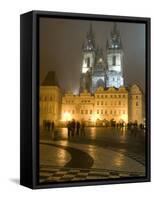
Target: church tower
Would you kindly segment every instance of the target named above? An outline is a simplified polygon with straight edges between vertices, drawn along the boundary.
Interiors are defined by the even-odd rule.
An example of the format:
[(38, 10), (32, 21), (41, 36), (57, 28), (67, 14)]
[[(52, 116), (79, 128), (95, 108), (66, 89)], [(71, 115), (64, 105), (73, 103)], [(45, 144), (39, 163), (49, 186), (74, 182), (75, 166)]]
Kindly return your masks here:
[(106, 87), (114, 87), (119, 88), (119, 87), (124, 85), (123, 70), (123, 53), (122, 44), (119, 31), (117, 29), (117, 25), (118, 24), (114, 23), (112, 32), (109, 40), (107, 40), (106, 48), (107, 58), (107, 70), (106, 83)]
[(103, 56), (103, 52), (102, 48), (97, 47), (96, 52), (95, 60), (95, 64), (92, 70), (92, 93), (94, 93), (100, 86), (105, 87), (105, 61)]
[(92, 69), (94, 65), (95, 59), (96, 50), (95, 47), (95, 40), (92, 28), (92, 26), (90, 23), (90, 27), (88, 32), (86, 38), (85, 42), (83, 43), (82, 50), (83, 51), (82, 56), (82, 62), (80, 74), (80, 92), (87, 90), (89, 92), (91, 91), (92, 83), (92, 77), (91, 79)]

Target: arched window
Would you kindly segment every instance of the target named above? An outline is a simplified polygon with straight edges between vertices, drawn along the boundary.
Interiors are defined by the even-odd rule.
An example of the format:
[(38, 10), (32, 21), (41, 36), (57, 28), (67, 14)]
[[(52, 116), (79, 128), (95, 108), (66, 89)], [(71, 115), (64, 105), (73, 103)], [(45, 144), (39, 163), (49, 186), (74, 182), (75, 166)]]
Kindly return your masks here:
[(90, 57), (88, 57), (87, 60), (87, 67), (90, 67)]
[(116, 57), (115, 54), (112, 58), (112, 65), (116, 65)]

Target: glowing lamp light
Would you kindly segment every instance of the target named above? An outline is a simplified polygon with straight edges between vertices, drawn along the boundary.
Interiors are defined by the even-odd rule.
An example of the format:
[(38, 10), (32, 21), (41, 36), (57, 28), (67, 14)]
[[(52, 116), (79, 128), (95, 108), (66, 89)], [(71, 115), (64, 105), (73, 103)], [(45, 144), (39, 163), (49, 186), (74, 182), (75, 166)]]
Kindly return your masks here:
[(126, 114), (122, 114), (124, 115), (121, 115), (121, 119), (125, 122), (129, 121), (128, 120), (128, 118)]
[(71, 121), (72, 119), (72, 117), (70, 113), (69, 112), (65, 112), (63, 115), (63, 121)]
[(91, 118), (91, 121), (96, 122), (96, 120), (100, 119), (100, 118), (99, 114), (93, 114)]

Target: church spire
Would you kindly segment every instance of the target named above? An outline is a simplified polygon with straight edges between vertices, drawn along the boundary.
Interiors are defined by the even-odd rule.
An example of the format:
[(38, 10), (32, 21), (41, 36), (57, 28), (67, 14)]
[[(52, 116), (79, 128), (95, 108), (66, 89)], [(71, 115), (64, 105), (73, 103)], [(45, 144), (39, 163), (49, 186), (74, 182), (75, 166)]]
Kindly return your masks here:
[(121, 40), (120, 33), (117, 27), (117, 23), (115, 22), (114, 22), (112, 30), (110, 36), (110, 40), (106, 42), (108, 43), (106, 45), (107, 49), (122, 49), (122, 44)]
[(109, 87), (114, 87), (119, 88), (119, 87), (124, 85), (123, 68), (124, 68), (123, 63), (123, 52), (121, 40), (120, 33), (117, 26), (117, 23), (114, 23), (110, 34), (110, 38), (107, 43), (106, 47), (107, 47), (106, 51), (107, 55), (107, 65), (106, 82), (106, 86)]
[(117, 24), (118, 23), (114, 22), (113, 27), (111, 34), (113, 34), (114, 36), (114, 34), (118, 35), (119, 33), (119, 31), (117, 29)]
[(87, 33), (87, 39), (93, 40), (94, 38), (93, 30), (92, 27), (92, 23), (90, 23), (89, 30)]
[(85, 42), (84, 42), (82, 47), (84, 51), (85, 50), (91, 51), (95, 50), (95, 41), (92, 25), (92, 23), (90, 23), (89, 30), (87, 33), (86, 39)]

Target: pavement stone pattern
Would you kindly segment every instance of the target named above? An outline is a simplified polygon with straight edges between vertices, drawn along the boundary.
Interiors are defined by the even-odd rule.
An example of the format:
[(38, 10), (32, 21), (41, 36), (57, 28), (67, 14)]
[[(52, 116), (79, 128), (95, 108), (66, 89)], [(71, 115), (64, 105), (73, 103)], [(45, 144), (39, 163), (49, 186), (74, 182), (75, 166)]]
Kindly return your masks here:
[[(140, 164), (145, 165), (145, 132), (143, 131), (138, 131), (136, 134), (130, 133), (130, 131), (126, 129), (123, 130), (114, 128), (101, 128), (97, 127), (99, 128), (87, 128), (86, 130), (86, 134), (84, 137), (82, 136), (67, 138), (67, 129), (65, 128), (58, 129), (58, 134), (56, 139), (54, 140), (60, 141), (64, 140), (72, 142), (79, 144), (89, 144), (98, 146), (115, 151), (116, 152), (122, 153), (122, 154), (135, 160), (140, 163)], [(51, 137), (49, 133), (47, 133), (41, 132), (40, 137), (42, 139), (46, 139), (51, 140)]]
[(88, 180), (95, 180), (114, 179), (123, 178), (138, 177), (142, 177), (146, 175), (144, 173), (130, 172), (117, 171), (102, 169), (96, 169), (92, 168), (88, 169), (72, 168), (61, 168), (54, 166), (49, 166), (45, 165), (47, 166), (40, 166), (40, 183), (53, 182), (64, 182)]
[(145, 132), (139, 132), (135, 135), (131, 133), (127, 130), (123, 133), (120, 129), (106, 128), (86, 128), (86, 136), (81, 136), (67, 137), (67, 129), (58, 129), (58, 134), (53, 136), (50, 132), (40, 132), (40, 148), (42, 155), (40, 162), (40, 183), (65, 182), (96, 180), (114, 179), (129, 178), (145, 177), (145, 157)]
[[(46, 141), (42, 141), (43, 144), (49, 146), (53, 146), (59, 147), (59, 149), (63, 148), (69, 152), (71, 156), (71, 160), (62, 167), (71, 168), (92, 168), (103, 169), (119, 171), (130, 171), (130, 170), (134, 172), (145, 172), (145, 166), (139, 162), (138, 163), (138, 158), (135, 158), (135, 154), (127, 156), (121, 152), (114, 151), (108, 148), (104, 148), (99, 146), (86, 144), (79, 144), (66, 141), (58, 141), (52, 142)], [(47, 162), (43, 162), (43, 160), (42, 159), (40, 164), (53, 164), (54, 162), (54, 165), (60, 167), (59, 165), (56, 165), (54, 161), (52, 163)], [(50, 156), (52, 157), (52, 153)]]

